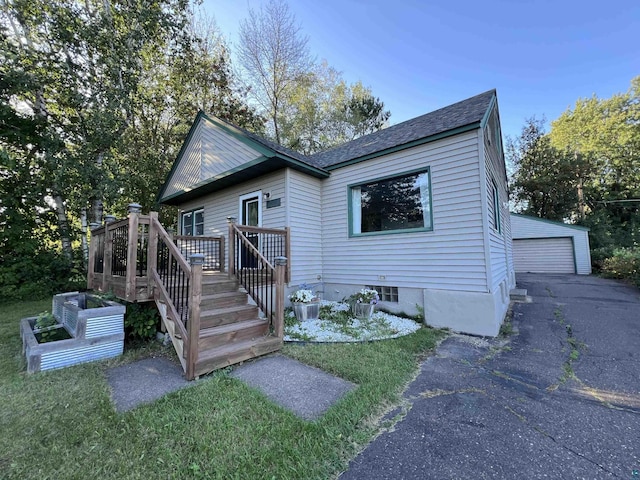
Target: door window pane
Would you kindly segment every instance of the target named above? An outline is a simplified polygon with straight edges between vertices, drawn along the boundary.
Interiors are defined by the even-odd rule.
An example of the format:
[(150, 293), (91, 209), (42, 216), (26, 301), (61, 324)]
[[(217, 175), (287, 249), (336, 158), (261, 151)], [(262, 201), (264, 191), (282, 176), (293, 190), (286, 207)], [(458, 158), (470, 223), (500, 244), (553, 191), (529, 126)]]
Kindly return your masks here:
[(204, 235), (204, 217), (203, 210), (198, 211), (194, 212), (194, 231), (196, 236), (200, 236)]
[(193, 226), (192, 222), (193, 218), (193, 213), (191, 212), (187, 212), (189, 213), (184, 213), (182, 216), (182, 235), (189, 235), (189, 236), (193, 235)]
[(244, 200), (245, 205), (244, 212), (245, 216), (243, 224), (250, 226), (258, 226), (259, 215), (258, 214), (258, 199)]

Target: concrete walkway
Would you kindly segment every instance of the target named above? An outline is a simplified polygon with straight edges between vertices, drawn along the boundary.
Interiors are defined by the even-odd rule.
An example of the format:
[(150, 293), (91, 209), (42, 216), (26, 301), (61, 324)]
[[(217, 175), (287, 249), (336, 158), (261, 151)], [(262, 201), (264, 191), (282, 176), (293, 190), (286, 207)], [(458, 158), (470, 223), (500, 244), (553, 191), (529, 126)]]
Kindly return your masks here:
[(518, 286), (526, 288), (534, 303), (515, 305), (513, 325), (520, 332), (512, 335), (508, 343), (454, 336), (441, 343), (436, 355), (423, 362), (420, 374), (406, 391), (404, 408), (397, 416), (398, 422), (372, 442), (352, 463), (340, 479), (454, 479), (471, 478), (634, 479), (640, 477), (640, 291), (617, 282), (597, 278), (566, 275), (523, 275), (518, 277)]
[[(357, 385), (282, 355), (271, 355), (253, 360), (234, 367), (229, 375), (261, 391), (275, 403), (304, 419), (309, 421), (318, 419), (333, 405)], [(142, 404), (151, 403), (172, 392), (188, 386), (195, 386), (207, 379), (206, 377), (194, 382), (187, 381), (179, 364), (164, 358), (148, 358), (142, 360), (110, 369), (106, 374), (116, 411), (125, 412), (133, 409)]]

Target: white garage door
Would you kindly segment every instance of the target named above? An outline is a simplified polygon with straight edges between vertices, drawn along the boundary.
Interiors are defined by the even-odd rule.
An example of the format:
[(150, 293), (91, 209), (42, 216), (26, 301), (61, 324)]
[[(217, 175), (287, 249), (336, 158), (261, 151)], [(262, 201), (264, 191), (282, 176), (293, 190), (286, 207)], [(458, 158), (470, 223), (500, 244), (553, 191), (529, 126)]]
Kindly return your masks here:
[(516, 272), (547, 273), (575, 273), (573, 246), (572, 238), (547, 238), (543, 239), (513, 239), (513, 256)]

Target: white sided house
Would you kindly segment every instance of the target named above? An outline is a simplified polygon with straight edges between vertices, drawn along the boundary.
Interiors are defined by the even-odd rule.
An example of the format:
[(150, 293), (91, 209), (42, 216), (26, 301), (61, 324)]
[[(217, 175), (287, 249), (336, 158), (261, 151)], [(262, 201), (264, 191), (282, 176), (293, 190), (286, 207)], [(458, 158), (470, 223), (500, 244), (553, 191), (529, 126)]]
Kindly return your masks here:
[(589, 229), (585, 227), (512, 213), (511, 218), (513, 245), (513, 255), (516, 272), (543, 273), (582, 274), (587, 275), (591, 273), (591, 260), (588, 234)]
[(506, 175), (496, 94), (493, 90), (311, 156), (303, 156), (204, 113), (199, 113), (159, 195), (159, 202), (180, 208), (179, 227), (182, 235), (226, 236), (229, 217), (237, 217), (237, 224), (289, 230), (287, 294), (308, 283), (327, 300), (339, 300), (366, 286), (380, 291), (382, 308), (414, 314), (423, 313), (428, 324), (477, 335), (497, 336), (509, 304), (509, 293), (515, 282)]

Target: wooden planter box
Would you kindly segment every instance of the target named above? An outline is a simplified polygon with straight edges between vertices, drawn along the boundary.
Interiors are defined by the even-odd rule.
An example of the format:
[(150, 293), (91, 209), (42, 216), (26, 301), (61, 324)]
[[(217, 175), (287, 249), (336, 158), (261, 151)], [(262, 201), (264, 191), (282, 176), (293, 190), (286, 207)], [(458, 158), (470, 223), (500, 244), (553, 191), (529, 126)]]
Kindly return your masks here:
[(39, 371), (66, 367), (72, 365), (114, 357), (122, 354), (124, 343), (124, 320), (125, 306), (90, 295), (73, 292), (54, 296), (52, 312), (60, 324), (71, 335), (71, 339), (42, 343), (38, 343), (33, 330), (37, 316), (21, 319), (21, 335), (23, 342), (23, 348), (27, 361), (27, 372), (32, 373)]

